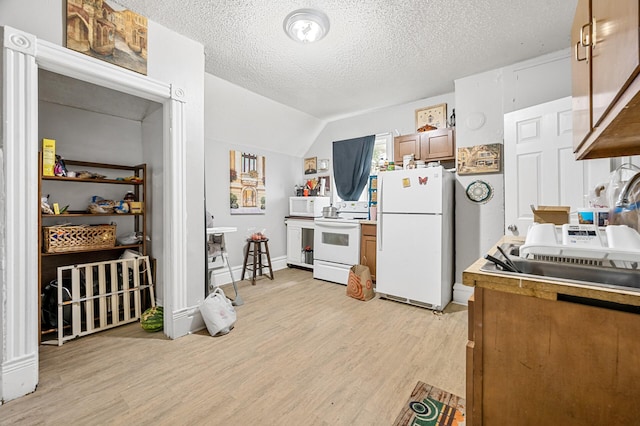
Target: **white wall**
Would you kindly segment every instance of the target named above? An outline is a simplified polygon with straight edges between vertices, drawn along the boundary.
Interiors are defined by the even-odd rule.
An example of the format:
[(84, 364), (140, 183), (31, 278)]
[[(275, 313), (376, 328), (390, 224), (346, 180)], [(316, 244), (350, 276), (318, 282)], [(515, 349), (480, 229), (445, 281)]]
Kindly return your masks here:
[(324, 126), (324, 122), (307, 114), (276, 102), (221, 79), (211, 74), (206, 74), (206, 109), (205, 113), (206, 133), (208, 137), (232, 143), (236, 143), (259, 149), (277, 152), (297, 157), (302, 157)]
[[(226, 235), (230, 264), (236, 269), (242, 266), (245, 240), (249, 228), (266, 229), (272, 260), (286, 257), (286, 232), (284, 218), (288, 213), (288, 197), (293, 195), (293, 188), (302, 172), (302, 155), (313, 137), (317, 134), (324, 124), (317, 119), (251, 92), (212, 75), (205, 73), (205, 147), (203, 160), (205, 165), (207, 209), (214, 215), (215, 226), (236, 226), (239, 232)], [(266, 209), (264, 215), (231, 215), (229, 205), (229, 150), (238, 150), (266, 156)]]
[[(457, 148), (490, 143), (502, 143), (504, 134), (504, 114), (516, 110), (571, 95), (571, 69), (569, 51), (565, 50), (506, 67), (455, 80), (456, 116), (457, 120), (456, 137)], [(461, 289), (462, 272), (486, 252), (504, 235), (504, 190), (503, 173), (478, 175), (457, 176), (456, 195), (456, 284), (456, 288)], [(465, 189), (475, 179), (481, 179), (489, 183), (494, 189), (493, 198), (485, 204), (475, 204), (466, 198)]]

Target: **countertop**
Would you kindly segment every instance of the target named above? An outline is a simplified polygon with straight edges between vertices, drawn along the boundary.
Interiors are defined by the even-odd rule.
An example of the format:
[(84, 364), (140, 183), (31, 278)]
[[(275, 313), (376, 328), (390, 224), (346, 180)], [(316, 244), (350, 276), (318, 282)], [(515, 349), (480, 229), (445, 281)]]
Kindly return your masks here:
[(365, 225), (376, 225), (377, 223), (377, 221), (375, 220), (360, 220), (360, 224)]
[(312, 221), (316, 219), (315, 217), (305, 216), (285, 216), (285, 219), (300, 220), (305, 220)]
[[(537, 277), (533, 279), (528, 276), (523, 278), (516, 275), (505, 274), (498, 272), (487, 272), (479, 270), (488, 261), (481, 257), (463, 272), (463, 284), (472, 287), (479, 287), (551, 300), (557, 300), (559, 294), (582, 297), (599, 300), (635, 306), (640, 306), (640, 292), (622, 289), (602, 287), (585, 283), (568, 282), (560, 279)], [(521, 237), (505, 236), (493, 246), (489, 253), (493, 254), (497, 245), (510, 242), (523, 243), (525, 239)]]

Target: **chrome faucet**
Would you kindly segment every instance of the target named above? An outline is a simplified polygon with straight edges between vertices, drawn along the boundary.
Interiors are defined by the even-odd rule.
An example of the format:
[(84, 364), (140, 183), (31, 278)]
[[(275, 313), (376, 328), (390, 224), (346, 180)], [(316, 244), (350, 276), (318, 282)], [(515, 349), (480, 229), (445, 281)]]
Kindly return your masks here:
[(632, 188), (640, 179), (640, 172), (637, 172), (632, 178), (627, 181), (621, 190), (615, 205), (616, 208), (628, 208), (630, 205), (629, 197), (629, 193)]

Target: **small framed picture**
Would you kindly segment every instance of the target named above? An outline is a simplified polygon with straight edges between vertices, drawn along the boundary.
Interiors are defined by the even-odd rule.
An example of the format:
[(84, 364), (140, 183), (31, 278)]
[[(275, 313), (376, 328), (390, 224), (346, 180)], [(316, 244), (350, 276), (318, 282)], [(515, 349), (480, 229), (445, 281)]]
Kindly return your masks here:
[[(415, 124), (417, 132), (428, 130), (432, 127), (435, 128), (444, 128), (447, 124), (447, 103), (436, 105), (416, 110), (415, 113)], [(422, 131), (421, 128), (425, 128)]]
[(465, 147), (461, 147), (457, 149), (457, 171), (458, 175), (482, 174), (487, 173), (500, 173), (502, 160), (502, 143), (494, 143), (488, 144)]
[(304, 174), (306, 175), (313, 174), (317, 173), (317, 157), (313, 157), (309, 158), (305, 158), (304, 161)]
[(318, 162), (318, 172), (322, 172), (330, 170), (329, 169), (329, 159), (320, 159)]

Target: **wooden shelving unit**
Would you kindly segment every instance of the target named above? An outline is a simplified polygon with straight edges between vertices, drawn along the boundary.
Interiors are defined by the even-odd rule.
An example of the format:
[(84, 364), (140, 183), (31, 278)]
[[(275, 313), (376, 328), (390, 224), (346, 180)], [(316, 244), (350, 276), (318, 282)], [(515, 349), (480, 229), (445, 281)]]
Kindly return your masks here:
[[(108, 185), (127, 186), (135, 194), (136, 200), (142, 203), (143, 208), (141, 213), (105, 213), (95, 214), (84, 211), (74, 210), (61, 214), (56, 215), (39, 213), (39, 260), (38, 271), (40, 295), (46, 285), (57, 277), (57, 267), (64, 266), (106, 261), (117, 259), (127, 249), (132, 249), (143, 255), (147, 255), (147, 239), (146, 212), (148, 208), (146, 201), (147, 188), (146, 164), (142, 164), (130, 166), (104, 163), (69, 160), (64, 160), (68, 170), (73, 171), (86, 170), (94, 172), (114, 173), (121, 172), (125, 175), (121, 178), (100, 178), (96, 179), (59, 176), (42, 176), (42, 153), (39, 153), (39, 185), (38, 192), (40, 200), (44, 194), (49, 193), (48, 188), (49, 183), (53, 182), (57, 185), (63, 184), (73, 186), (73, 191), (80, 191), (87, 194), (88, 199), (97, 186)], [(122, 218), (133, 221), (133, 230), (141, 235), (141, 243), (102, 248), (88, 248), (71, 252), (51, 253), (44, 252), (44, 246), (42, 226), (51, 226), (62, 220), (71, 224), (79, 224), (86, 218), (97, 218), (104, 218), (106, 222), (111, 218)], [(42, 329), (43, 324), (41, 320), (41, 336), (56, 333), (57, 329)], [(39, 312), (42, 312), (42, 297), (39, 299)], [(124, 177), (136, 176), (135, 180), (125, 180)]]

